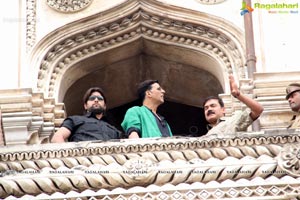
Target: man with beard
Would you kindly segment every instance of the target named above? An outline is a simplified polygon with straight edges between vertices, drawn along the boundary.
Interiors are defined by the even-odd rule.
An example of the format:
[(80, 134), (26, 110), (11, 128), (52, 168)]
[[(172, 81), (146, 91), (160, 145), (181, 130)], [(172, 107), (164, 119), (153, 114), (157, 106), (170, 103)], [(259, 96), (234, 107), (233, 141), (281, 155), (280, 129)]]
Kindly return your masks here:
[(119, 139), (122, 133), (114, 127), (103, 120), (105, 115), (106, 107), (106, 99), (103, 92), (101, 88), (97, 87), (93, 87), (87, 90), (83, 98), (86, 114), (82, 116), (74, 115), (76, 116), (71, 116), (65, 119), (60, 128), (52, 137), (51, 142), (56, 143), (61, 143), (66, 141), (75, 142), (83, 141), (100, 140), (106, 141), (112, 139)]
[(290, 125), (287, 127), (290, 129), (295, 129), (300, 128), (300, 84), (298, 83), (290, 83), (286, 89), (286, 98), (292, 111), (296, 113), (295, 114), (292, 119)]
[(173, 135), (170, 128), (164, 117), (158, 114), (157, 110), (160, 105), (164, 103), (164, 98), (165, 90), (162, 88), (157, 80), (146, 80), (139, 84), (137, 92), (139, 98), (142, 102), (142, 106), (135, 106), (127, 110), (123, 121), (121, 125), (125, 132), (125, 136), (129, 138), (138, 138), (161, 137), (169, 137)]
[(232, 75), (229, 76), (231, 93), (232, 95), (247, 106), (248, 108), (240, 112), (235, 112), (233, 116), (226, 120), (222, 119), (225, 115), (225, 109), (224, 104), (221, 98), (212, 96), (205, 99), (203, 104), (205, 117), (208, 123), (207, 127), (208, 131), (207, 135), (215, 135), (219, 137), (224, 137), (227, 135), (242, 131), (246, 131), (249, 126), (258, 118), (263, 111), (263, 107), (259, 103), (243, 94), (239, 90)]

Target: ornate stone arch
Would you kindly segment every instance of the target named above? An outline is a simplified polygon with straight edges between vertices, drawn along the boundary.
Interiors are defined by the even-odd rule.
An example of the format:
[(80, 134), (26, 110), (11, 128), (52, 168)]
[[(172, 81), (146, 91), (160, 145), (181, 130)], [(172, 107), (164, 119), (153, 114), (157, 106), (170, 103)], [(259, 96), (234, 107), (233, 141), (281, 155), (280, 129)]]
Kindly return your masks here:
[[(79, 68), (77, 64), (93, 56), (99, 55), (112, 49), (128, 44), (133, 44), (137, 41), (143, 40), (143, 41), (169, 45), (201, 54), (205, 57), (213, 60), (216, 64), (202, 68), (216, 77), (225, 92), (229, 89), (227, 82), (227, 76), (228, 72), (232, 72), (239, 78), (245, 77), (244, 68), (245, 63), (244, 48), (244, 37), (242, 31), (223, 19), (207, 14), (184, 9), (160, 3), (153, 0), (145, 1), (135, 0), (137, 1), (127, 1), (123, 5), (111, 9), (66, 25), (52, 32), (39, 42), (33, 50), (29, 61), (30, 65), (36, 67), (36, 75), (37, 79), (36, 86), (38, 90), (44, 92), (45, 96), (53, 97), (60, 102), (68, 88), (78, 79), (92, 71), (92, 67)], [(73, 69), (77, 65), (77, 73), (68, 81), (66, 81), (65, 73)], [(183, 61), (198, 68), (197, 63), (190, 63), (188, 59)], [(138, 51), (143, 51), (143, 45), (137, 45)], [(61, 84), (63, 80), (65, 81), (63, 85)], [(163, 57), (167, 55), (159, 55)]]

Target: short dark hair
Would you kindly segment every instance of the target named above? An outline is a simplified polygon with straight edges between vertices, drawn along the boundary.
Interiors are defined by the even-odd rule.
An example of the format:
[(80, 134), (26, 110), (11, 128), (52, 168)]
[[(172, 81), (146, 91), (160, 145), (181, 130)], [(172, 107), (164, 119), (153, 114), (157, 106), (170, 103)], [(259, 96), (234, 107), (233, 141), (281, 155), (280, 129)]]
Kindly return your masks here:
[(159, 83), (158, 80), (146, 80), (142, 82), (138, 85), (137, 93), (139, 98), (139, 100), (143, 101), (145, 99), (145, 95), (147, 90), (151, 90), (152, 86), (152, 84), (157, 83)]
[(85, 93), (83, 97), (83, 102), (86, 103), (87, 103), (88, 100), (91, 94), (95, 92), (99, 92), (102, 96), (104, 99), (105, 104), (106, 102), (106, 98), (102, 89), (103, 88), (97, 87), (92, 87), (88, 89)]
[(218, 104), (219, 103), (221, 107), (224, 107), (224, 103), (222, 99), (220, 97), (214, 96), (210, 96), (206, 98), (203, 103), (203, 108), (205, 106), (206, 102), (212, 99), (214, 99), (218, 100)]

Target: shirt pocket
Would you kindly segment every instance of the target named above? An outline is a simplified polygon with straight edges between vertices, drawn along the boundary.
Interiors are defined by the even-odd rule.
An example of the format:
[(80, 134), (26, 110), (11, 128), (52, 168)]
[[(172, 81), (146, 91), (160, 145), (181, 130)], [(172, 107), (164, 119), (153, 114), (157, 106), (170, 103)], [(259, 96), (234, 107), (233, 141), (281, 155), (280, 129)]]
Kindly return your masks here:
[(77, 119), (73, 119), (73, 125), (72, 132), (75, 131), (82, 126), (85, 122), (83, 120)]
[(85, 121), (83, 127), (84, 125), (84, 129), (88, 132), (92, 131), (93, 132), (98, 132), (99, 130), (99, 125), (97, 121)]

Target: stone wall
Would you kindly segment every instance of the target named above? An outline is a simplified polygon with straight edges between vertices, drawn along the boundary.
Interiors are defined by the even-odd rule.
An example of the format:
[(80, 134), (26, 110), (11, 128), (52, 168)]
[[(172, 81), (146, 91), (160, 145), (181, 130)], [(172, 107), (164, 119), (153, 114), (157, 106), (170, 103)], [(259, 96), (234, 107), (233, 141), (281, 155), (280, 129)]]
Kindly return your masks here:
[(253, 92), (257, 100), (262, 104), (264, 108), (264, 112), (260, 118), (260, 125), (261, 129), (285, 129), (289, 124), (293, 115), (293, 113), (290, 108), (288, 102), (285, 98), (286, 94), (286, 88), (290, 83), (295, 82), (300, 82), (300, 72), (281, 72), (279, 73), (258, 73), (254, 74), (254, 87)]
[(21, 144), (43, 143), (47, 143), (49, 141), (49, 137), (61, 123), (65, 116), (64, 108), (63, 107), (63, 103), (55, 103), (54, 98), (48, 98), (44, 97), (43, 93), (33, 92), (32, 89), (14, 89), (0, 90), (0, 101), (2, 116), (3, 125), (3, 129), (5, 136), (5, 141), (6, 145)]

